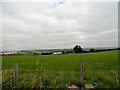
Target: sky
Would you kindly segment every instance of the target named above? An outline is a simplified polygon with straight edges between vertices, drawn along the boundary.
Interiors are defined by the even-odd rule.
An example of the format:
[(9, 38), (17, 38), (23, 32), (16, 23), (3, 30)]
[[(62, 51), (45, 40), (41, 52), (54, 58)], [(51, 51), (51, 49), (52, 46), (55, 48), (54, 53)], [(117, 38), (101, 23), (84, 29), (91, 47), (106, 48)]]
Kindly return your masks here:
[(2, 7), (0, 14), (0, 24), (2, 25), (2, 29), (0, 29), (0, 33), (2, 33), (1, 37), (0, 38), (2, 41), (0, 42), (0, 46), (4, 52), (4, 50), (21, 50), (42, 49), (54, 49), (59, 48), (57, 49), (66, 48), (72, 48), (77, 44), (84, 48), (89, 47), (117, 47), (118, 45), (118, 3), (116, 2), (112, 2), (116, 0), (110, 0), (111, 2), (98, 2), (94, 1), (88, 2), (89, 1), (84, 2), (81, 0), (38, 0), (28, 0), (30, 1), (24, 0), (19, 1), (11, 0), (6, 0), (2, 1), (2, 5), (0, 2), (0, 6)]

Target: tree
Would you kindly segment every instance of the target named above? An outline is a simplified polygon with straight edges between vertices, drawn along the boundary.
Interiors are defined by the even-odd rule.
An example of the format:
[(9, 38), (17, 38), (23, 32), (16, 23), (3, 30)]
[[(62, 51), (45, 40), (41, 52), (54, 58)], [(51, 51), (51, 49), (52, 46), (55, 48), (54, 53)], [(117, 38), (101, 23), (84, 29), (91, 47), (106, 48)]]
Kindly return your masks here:
[(80, 47), (82, 46), (76, 45), (73, 49), (75, 53), (82, 53), (83, 51), (84, 50)]
[(95, 51), (93, 47), (91, 50), (90, 48), (90, 52), (94, 52)]

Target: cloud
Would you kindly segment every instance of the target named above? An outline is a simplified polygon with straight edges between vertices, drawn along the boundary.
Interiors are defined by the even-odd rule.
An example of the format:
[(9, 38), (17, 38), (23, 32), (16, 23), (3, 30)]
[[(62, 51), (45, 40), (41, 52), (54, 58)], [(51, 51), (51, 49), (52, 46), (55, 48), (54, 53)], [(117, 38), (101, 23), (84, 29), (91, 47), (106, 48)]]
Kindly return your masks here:
[[(68, 1), (68, 0), (43, 0), (45, 1), (41, 0), (0, 0), (3, 2), (53, 2), (51, 1), (58, 2), (63, 2)], [(69, 1), (73, 1), (72, 2), (74, 1), (75, 2), (119, 2), (119, 0), (69, 0)]]
[(2, 12), (3, 18), (2, 16), (3, 36), (3, 50), (12, 50), (33, 49), (54, 48), (72, 48), (75, 44), (79, 44), (83, 47), (112, 47), (117, 46), (118, 38), (117, 34), (118, 32), (117, 25), (118, 27), (117, 21), (118, 23), (117, 3), (95, 2), (77, 2), (72, 0), (60, 5), (56, 4), (57, 2), (53, 0), (51, 2), (47, 2), (48, 1), (46, 0), (46, 2), (42, 2), (37, 3), (33, 2), (25, 2), (17, 3), (9, 2), (4, 2), (2, 8)]

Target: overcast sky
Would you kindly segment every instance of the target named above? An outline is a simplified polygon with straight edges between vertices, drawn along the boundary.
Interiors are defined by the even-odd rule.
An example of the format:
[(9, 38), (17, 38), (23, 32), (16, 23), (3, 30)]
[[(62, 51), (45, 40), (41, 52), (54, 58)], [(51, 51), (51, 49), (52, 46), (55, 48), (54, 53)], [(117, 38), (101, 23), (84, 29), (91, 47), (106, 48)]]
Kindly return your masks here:
[(37, 2), (2, 2), (2, 17), (0, 14), (0, 18), (2, 18), (2, 44), (0, 44), (0, 48), (1, 46), (3, 50), (13, 50), (32, 49), (43, 49), (64, 48), (73, 48), (74, 45), (79, 44), (82, 48), (89, 47), (114, 47), (118, 46), (118, 3), (116, 2), (79, 2), (79, 0), (43, 0), (45, 1)]

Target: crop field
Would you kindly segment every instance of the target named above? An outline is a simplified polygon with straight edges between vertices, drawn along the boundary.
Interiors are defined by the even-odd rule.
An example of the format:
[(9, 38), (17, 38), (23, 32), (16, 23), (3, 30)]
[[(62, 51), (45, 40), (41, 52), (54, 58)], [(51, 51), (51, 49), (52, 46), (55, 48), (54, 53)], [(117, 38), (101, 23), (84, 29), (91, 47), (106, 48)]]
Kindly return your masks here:
[[(91, 84), (95, 87), (109, 88), (112, 87), (118, 87), (118, 67), (119, 69), (118, 60), (118, 50), (114, 50), (112, 51), (108, 51), (92, 53), (72, 54), (52, 55), (32, 55), (12, 56), (3, 56), (2, 59), (2, 83), (3, 89), (8, 88), (67, 88), (71, 85), (75, 85), (78, 87), (80, 87), (80, 60), (84, 60), (84, 84), (90, 83)], [(16, 80), (14, 80), (13, 75), (13, 66), (16, 62), (18, 65), (18, 79)]]

